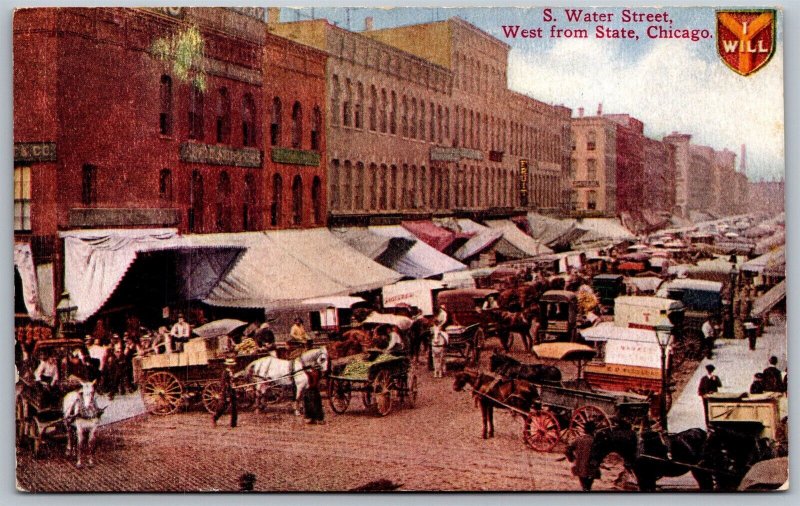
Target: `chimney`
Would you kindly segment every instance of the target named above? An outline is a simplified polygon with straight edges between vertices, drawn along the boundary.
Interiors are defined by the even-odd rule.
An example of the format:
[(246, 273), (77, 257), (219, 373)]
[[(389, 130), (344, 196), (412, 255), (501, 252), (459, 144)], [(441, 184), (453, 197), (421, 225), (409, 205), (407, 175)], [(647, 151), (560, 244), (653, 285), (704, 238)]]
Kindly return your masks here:
[(597, 115), (598, 116), (602, 116), (602, 102), (598, 104)]
[(280, 8), (272, 7), (267, 8), (267, 26), (274, 25), (280, 23)]
[(578, 110), (578, 117), (581, 118), (584, 116), (584, 109), (583, 107), (579, 107)]
[(741, 148), (740, 169), (740, 173), (746, 174), (746, 145), (742, 143)]
[(374, 21), (373, 17), (369, 16), (365, 18), (364, 23), (364, 31), (372, 31), (374, 28)]

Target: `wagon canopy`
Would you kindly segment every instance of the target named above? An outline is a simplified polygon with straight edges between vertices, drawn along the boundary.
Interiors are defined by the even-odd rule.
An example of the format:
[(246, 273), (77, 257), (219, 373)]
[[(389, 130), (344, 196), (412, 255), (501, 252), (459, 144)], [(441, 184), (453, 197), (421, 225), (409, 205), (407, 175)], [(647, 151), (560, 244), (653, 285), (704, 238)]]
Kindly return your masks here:
[(555, 342), (551, 343), (547, 343), (534, 346), (532, 350), (537, 357), (541, 359), (563, 360), (574, 361), (588, 361), (595, 357), (596, 353), (595, 349), (589, 346), (575, 343)]
[(407, 317), (401, 315), (385, 314), (373, 312), (361, 323), (366, 324), (375, 324), (384, 325), (382, 324), (394, 325), (403, 330), (409, 329), (413, 325), (413, 320)]
[(211, 338), (229, 334), (242, 327), (248, 325), (248, 323), (237, 319), (221, 319), (207, 323), (192, 330), (195, 335), (204, 338)]
[(789, 478), (788, 471), (788, 457), (780, 457), (755, 463), (749, 470), (741, 482), (738, 489), (741, 491), (752, 490), (775, 490), (780, 488), (787, 483)]

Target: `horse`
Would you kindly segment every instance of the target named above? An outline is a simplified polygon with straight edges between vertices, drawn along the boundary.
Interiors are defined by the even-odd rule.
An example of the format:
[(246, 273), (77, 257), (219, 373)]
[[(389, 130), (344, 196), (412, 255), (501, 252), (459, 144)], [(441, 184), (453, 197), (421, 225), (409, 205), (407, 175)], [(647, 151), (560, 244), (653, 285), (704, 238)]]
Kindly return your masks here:
[(304, 370), (312, 368), (317, 368), (327, 372), (329, 368), (329, 358), (327, 348), (323, 346), (305, 351), (300, 356), (293, 360), (285, 360), (270, 356), (263, 357), (252, 362), (242, 371), (237, 373), (236, 377), (244, 377), (249, 381), (255, 381), (260, 383), (256, 386), (256, 410), (258, 411), (262, 400), (272, 387), (295, 387), (295, 415), (299, 417), (303, 392), (308, 386), (308, 377)]
[(407, 333), (409, 344), (409, 356), (416, 362), (420, 361), (418, 360), (423, 348), (425, 348), (425, 356), (430, 346), (430, 340), (432, 336), (433, 327), (438, 324), (433, 318), (425, 317), (420, 317), (413, 322)]
[(554, 366), (542, 364), (532, 364), (522, 363), (507, 355), (496, 353), (490, 357), (490, 370), (502, 376), (513, 379), (519, 379), (538, 384), (545, 383), (560, 383), (562, 376), (560, 369)]
[(714, 470), (714, 480), (717, 490), (724, 491), (735, 491), (752, 465), (759, 461), (774, 458), (778, 456), (771, 443), (770, 439), (747, 433), (719, 427), (711, 428), (705, 445), (701, 465)]
[(714, 480), (711, 472), (700, 469), (704, 460), (704, 451), (708, 436), (704, 429), (694, 428), (678, 433), (663, 435), (650, 429), (640, 434), (629, 427), (602, 428), (595, 434), (590, 453), (589, 468), (598, 473), (604, 458), (611, 453), (617, 453), (624, 459), (625, 467), (631, 470), (635, 476), (640, 491), (652, 492), (656, 490), (656, 482), (663, 477), (675, 477), (691, 472), (701, 491), (713, 491)]
[(524, 347), (529, 354), (535, 338), (531, 332), (532, 324), (528, 317), (527, 312), (520, 312), (508, 311), (500, 309), (495, 309), (483, 311), (495, 322), (497, 336), (500, 341), (505, 352), (508, 353), (513, 342), (512, 334), (520, 334)]
[[(507, 379), (498, 376), (477, 371), (464, 370), (456, 373), (453, 387), (454, 391), (462, 391), (467, 383), (472, 387), (475, 400), (480, 405), (483, 423), (483, 429), (482, 438), (494, 437), (493, 408), (505, 409), (509, 406), (526, 412), (530, 410), (532, 404), (538, 397), (538, 391), (534, 385), (523, 380)], [(516, 414), (513, 410), (511, 414)]]
[(82, 468), (82, 450), (84, 439), (86, 443), (88, 458), (88, 466), (94, 466), (93, 458), (96, 440), (96, 431), (105, 408), (99, 408), (96, 401), (95, 390), (96, 379), (92, 381), (81, 381), (81, 388), (67, 393), (62, 400), (62, 412), (67, 434), (67, 444), (66, 453), (67, 457), (71, 456), (73, 451), (72, 440), (76, 437), (76, 444), (74, 449), (77, 455), (77, 467)]

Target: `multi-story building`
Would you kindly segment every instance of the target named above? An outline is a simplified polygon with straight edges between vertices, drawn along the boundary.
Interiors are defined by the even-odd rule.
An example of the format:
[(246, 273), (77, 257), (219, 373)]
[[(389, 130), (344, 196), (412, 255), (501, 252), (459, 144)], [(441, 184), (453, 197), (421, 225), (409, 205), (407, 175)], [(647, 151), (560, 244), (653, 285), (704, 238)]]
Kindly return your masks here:
[(570, 209), (573, 214), (579, 216), (615, 216), (617, 212), (617, 162), (618, 158), (617, 123), (601, 115), (588, 117), (583, 117), (581, 108), (578, 118), (572, 118), (571, 127), (572, 136), (571, 185)]
[[(276, 227), (309, 227), (324, 223), (325, 210), (324, 65), (324, 53), (267, 34), (263, 9), (164, 8), (22, 9), (14, 14), (14, 42), (15, 242), (29, 245), (35, 266), (50, 265), (54, 298), (63, 291), (63, 243), (58, 233), (78, 229), (176, 229), (182, 233), (235, 232)], [(205, 73), (205, 87), (180, 79), (169, 62), (155, 56), (154, 42), (169, 39), (190, 26), (198, 27), (203, 43), (203, 57), (198, 67)], [(261, 121), (276, 97), (286, 104), (279, 121), (278, 136)], [(281, 190), (275, 206), (275, 180)]]
[(402, 217), (458, 213), (508, 213), (521, 208), (557, 209), (563, 204), (564, 173), (569, 161), (566, 151), (570, 111), (564, 107), (553, 107), (506, 89), (506, 69), (509, 46), (457, 17), (445, 21), (373, 31), (368, 19), (364, 32), (355, 33), (337, 27), (322, 19), (281, 24), (272, 14), (267, 21), (272, 32), (328, 52), (328, 114), (329, 206), (332, 223), (367, 221), (391, 216)]
[(645, 146), (644, 123), (626, 114), (608, 114), (603, 116), (616, 124), (616, 210), (618, 214), (639, 212), (648, 205), (643, 200), (645, 189)]
[(691, 156), (690, 151), (691, 135), (674, 132), (662, 139), (667, 144), (672, 146), (673, 158), (675, 169), (675, 204), (673, 213), (681, 217), (688, 217), (689, 205), (689, 181), (691, 169)]
[(762, 212), (772, 214), (778, 214), (785, 211), (785, 205), (784, 201), (785, 193), (785, 182), (782, 180), (778, 181), (766, 181), (750, 182), (748, 185), (748, 204), (753, 212)]
[(714, 151), (713, 166), (713, 177), (712, 181), (713, 191), (709, 198), (714, 200), (708, 204), (713, 213), (719, 216), (723, 216), (735, 214), (740, 203), (737, 199), (741, 196), (731, 191), (730, 185), (736, 173), (735, 164), (736, 155), (731, 151), (726, 148), (721, 151)]
[(674, 147), (669, 143), (644, 137), (644, 169), (642, 201), (645, 208), (657, 214), (664, 215), (671, 214), (675, 205), (675, 172)]

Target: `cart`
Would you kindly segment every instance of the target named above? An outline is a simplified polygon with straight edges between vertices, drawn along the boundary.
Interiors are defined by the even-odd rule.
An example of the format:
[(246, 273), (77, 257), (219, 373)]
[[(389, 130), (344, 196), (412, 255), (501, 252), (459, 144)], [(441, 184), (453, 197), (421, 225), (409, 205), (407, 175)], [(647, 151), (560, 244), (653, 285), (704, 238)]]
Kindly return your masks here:
[[(27, 378), (22, 378), (17, 385), (17, 395), (15, 412), (16, 416), (16, 433), (18, 446), (30, 442), (34, 458), (39, 458), (43, 444), (49, 440), (67, 440), (67, 431), (63, 416), (62, 395), (55, 399), (45, 395), (43, 389), (37, 387), (34, 381)], [(79, 383), (68, 381), (63, 381), (59, 383), (58, 391), (65, 393), (80, 387)]]
[(634, 425), (645, 423), (650, 406), (649, 398), (641, 395), (592, 389), (581, 376), (582, 366), (595, 355), (595, 350), (589, 346), (571, 343), (547, 343), (533, 347), (534, 352), (540, 359), (569, 360), (577, 362), (578, 372), (576, 380), (563, 382), (559, 385), (545, 384), (538, 385), (539, 398), (526, 417), (523, 432), (523, 439), (528, 446), (537, 451), (552, 451), (560, 441), (568, 443), (585, 433), (585, 426), (588, 421), (593, 421), (598, 429), (610, 427), (612, 419), (622, 419)]
[(399, 404), (414, 408), (418, 395), (417, 378), (411, 368), (411, 362), (407, 356), (401, 355), (385, 354), (378, 350), (370, 350), (365, 353), (337, 359), (332, 362), (332, 370), (328, 384), (328, 394), (330, 406), (335, 413), (342, 414), (347, 411), (354, 391), (360, 393), (363, 406), (378, 416), (386, 416), (392, 412), (396, 397)]
[(463, 362), (464, 365), (478, 365), (485, 340), (485, 333), (481, 323), (476, 323), (468, 326), (450, 325), (445, 330), (450, 340), (445, 347), (445, 359), (449, 361), (456, 361)]

